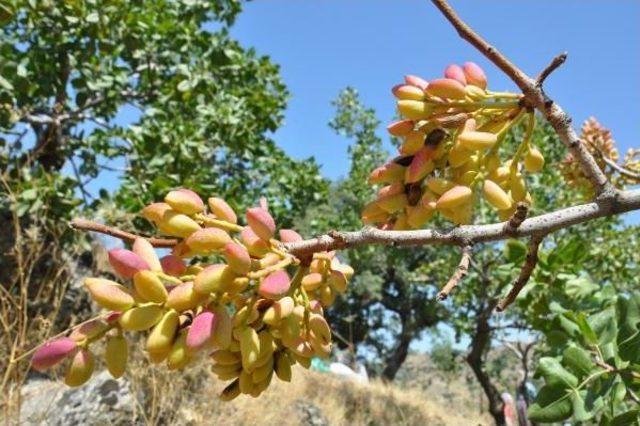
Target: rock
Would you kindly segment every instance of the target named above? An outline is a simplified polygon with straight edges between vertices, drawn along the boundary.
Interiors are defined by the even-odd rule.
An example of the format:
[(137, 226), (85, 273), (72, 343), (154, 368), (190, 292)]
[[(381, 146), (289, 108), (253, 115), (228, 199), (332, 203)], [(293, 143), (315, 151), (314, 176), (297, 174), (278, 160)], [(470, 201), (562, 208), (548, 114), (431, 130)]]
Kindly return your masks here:
[(124, 377), (116, 380), (111, 377), (108, 372), (104, 371), (97, 374), (85, 385), (78, 388), (68, 388), (63, 383), (46, 379), (34, 379), (27, 382), (22, 389), (23, 401), (20, 414), (21, 424), (28, 425), (44, 425), (53, 426), (75, 424), (89, 425), (118, 424), (132, 424), (134, 400), (129, 384)]
[(328, 426), (329, 424), (318, 407), (308, 401), (302, 400), (297, 400), (295, 403), (295, 408), (300, 414), (300, 426)]

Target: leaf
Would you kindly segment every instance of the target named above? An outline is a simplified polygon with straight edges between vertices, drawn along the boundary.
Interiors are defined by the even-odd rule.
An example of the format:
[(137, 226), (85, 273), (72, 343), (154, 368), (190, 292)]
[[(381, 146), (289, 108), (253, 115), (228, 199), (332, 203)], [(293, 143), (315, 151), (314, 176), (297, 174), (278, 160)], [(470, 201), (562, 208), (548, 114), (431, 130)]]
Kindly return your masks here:
[(27, 74), (27, 70), (23, 63), (19, 64), (18, 65), (16, 69), (16, 75), (20, 76), (21, 77), (27, 77), (28, 73)]
[(568, 280), (565, 284), (565, 291), (568, 296), (572, 298), (579, 299), (588, 297), (599, 288), (591, 279), (585, 276), (581, 276), (573, 279)]
[(9, 91), (13, 91), (14, 89), (13, 85), (10, 82), (0, 75), (0, 86), (5, 89)]
[(35, 188), (31, 188), (22, 192), (21, 197), (22, 199), (27, 200), (35, 200), (38, 194), (37, 190)]
[(185, 92), (191, 89), (191, 81), (187, 79), (180, 81), (177, 86), (177, 90), (181, 92)]
[(616, 367), (623, 368), (622, 363), (618, 356), (618, 349), (615, 341), (604, 344), (598, 345), (602, 354), (604, 360), (612, 364)]
[(86, 21), (90, 23), (95, 23), (99, 22), (99, 16), (97, 12), (93, 12), (86, 16)]
[(571, 401), (568, 396), (567, 390), (559, 386), (552, 386), (546, 385), (538, 393), (534, 402), (528, 409), (528, 417), (531, 421), (538, 422), (556, 422), (568, 419), (573, 414), (573, 406)]
[(13, 16), (13, 12), (10, 8), (8, 4), (7, 6), (4, 2), (0, 4), (0, 26), (2, 26), (9, 22), (12, 18)]
[(580, 335), (580, 329), (578, 325), (575, 321), (575, 315), (571, 312), (567, 312), (557, 317), (562, 329), (570, 336), (574, 337)]
[(614, 385), (612, 389), (612, 397), (614, 401), (618, 402), (622, 402), (627, 394), (627, 390), (626, 385), (621, 381), (617, 381)]
[(581, 311), (576, 317), (576, 321), (580, 331), (583, 337), (588, 344), (597, 345), (598, 341), (597, 336), (587, 321), (586, 316)]
[(598, 337), (598, 343), (602, 345), (614, 341), (617, 335), (617, 327), (615, 311), (613, 307), (608, 308), (591, 316), (586, 320)]
[(571, 402), (573, 410), (573, 416), (575, 420), (583, 422), (593, 417), (593, 413), (586, 409), (585, 398), (587, 394), (587, 390), (583, 390), (578, 392), (573, 392), (571, 395)]
[(564, 368), (556, 358), (546, 357), (542, 357), (539, 362), (536, 374), (544, 377), (546, 385), (553, 386), (558, 386), (565, 389), (577, 386), (579, 381), (577, 377)]
[(527, 252), (527, 248), (525, 244), (521, 241), (514, 239), (510, 239), (505, 242), (504, 249), (504, 255), (507, 261), (511, 263), (517, 263), (523, 260)]
[(617, 301), (618, 325), (620, 329), (618, 333), (617, 342), (619, 350), (619, 354), (622, 359), (638, 363), (640, 360), (640, 331), (637, 326), (640, 322), (640, 309), (637, 300), (637, 296), (627, 299), (620, 296)]
[(563, 353), (562, 363), (572, 370), (571, 371), (580, 377), (587, 376), (595, 366), (592, 360), (589, 352), (577, 346), (573, 345), (565, 349)]
[(624, 426), (637, 425), (640, 420), (640, 410), (633, 410), (620, 414), (613, 418), (609, 424), (609, 426)]

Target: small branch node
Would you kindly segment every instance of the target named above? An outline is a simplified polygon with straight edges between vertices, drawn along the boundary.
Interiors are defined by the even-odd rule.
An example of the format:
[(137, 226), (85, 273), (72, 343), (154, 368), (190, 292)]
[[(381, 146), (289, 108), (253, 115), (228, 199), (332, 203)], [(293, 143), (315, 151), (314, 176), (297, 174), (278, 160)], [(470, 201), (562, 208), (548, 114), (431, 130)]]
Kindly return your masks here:
[(529, 205), (524, 202), (518, 202), (515, 211), (505, 226), (505, 231), (509, 234), (514, 234), (526, 218), (528, 214), (529, 209)]
[(328, 235), (332, 238), (339, 244), (344, 244), (346, 243), (346, 239), (344, 235), (340, 232), (335, 230), (328, 231)]

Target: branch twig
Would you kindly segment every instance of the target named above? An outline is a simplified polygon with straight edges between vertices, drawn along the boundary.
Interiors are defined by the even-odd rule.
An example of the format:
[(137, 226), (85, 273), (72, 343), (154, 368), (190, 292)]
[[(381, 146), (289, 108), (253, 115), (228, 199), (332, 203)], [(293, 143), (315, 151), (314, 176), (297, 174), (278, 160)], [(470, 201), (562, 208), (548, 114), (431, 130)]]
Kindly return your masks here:
[(627, 169), (621, 166), (614, 161), (607, 157), (603, 155), (601, 155), (602, 160), (608, 165), (614, 169), (619, 173), (624, 176), (634, 179), (640, 180), (640, 174)]
[(514, 302), (518, 295), (530, 279), (531, 275), (537, 264), (539, 247), (544, 237), (545, 236), (535, 236), (531, 238), (527, 255), (518, 277), (513, 284), (511, 289), (505, 298), (498, 303), (496, 310), (500, 312), (504, 311), (508, 306)]
[(571, 118), (554, 102), (545, 94), (541, 86), (542, 80), (563, 63), (567, 56), (560, 55), (554, 59), (540, 75), (538, 80), (532, 79), (521, 70), (499, 51), (487, 42), (461, 19), (445, 0), (430, 0), (437, 7), (457, 31), (462, 38), (467, 41), (499, 68), (522, 90), (527, 104), (539, 110), (544, 116), (554, 129), (560, 138), (580, 164), (585, 174), (593, 185), (598, 195), (607, 192), (614, 192), (613, 188), (591, 154), (580, 140), (571, 126)]
[(453, 275), (446, 284), (437, 295), (437, 300), (441, 301), (445, 300), (448, 296), (457, 286), (460, 280), (464, 278), (468, 273), (472, 252), (472, 245), (466, 245), (462, 247), (462, 254), (461, 259), (457, 268)]
[(548, 76), (552, 73), (566, 61), (568, 54), (567, 52), (563, 52), (555, 57), (553, 59), (547, 67), (541, 71), (539, 75), (536, 78), (536, 85), (541, 86)]
[(165, 239), (141, 236), (112, 227), (81, 218), (76, 218), (71, 221), (70, 225), (73, 229), (85, 231), (91, 231), (111, 236), (122, 240), (129, 243), (133, 243), (136, 238), (145, 238), (155, 247), (174, 247), (179, 241), (175, 239)]

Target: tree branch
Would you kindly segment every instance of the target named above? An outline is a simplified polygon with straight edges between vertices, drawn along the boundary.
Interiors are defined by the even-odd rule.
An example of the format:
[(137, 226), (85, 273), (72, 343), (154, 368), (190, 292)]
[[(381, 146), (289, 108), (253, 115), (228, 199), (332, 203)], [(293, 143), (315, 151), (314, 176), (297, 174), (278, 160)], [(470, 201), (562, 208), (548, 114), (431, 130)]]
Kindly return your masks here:
[[(508, 228), (507, 222), (481, 225), (468, 225), (456, 227), (448, 231), (428, 229), (409, 231), (384, 231), (373, 228), (365, 228), (359, 231), (347, 232), (334, 232), (307, 240), (283, 244), (284, 249), (299, 259), (314, 253), (374, 244), (387, 245), (472, 245), (476, 243), (498, 241), (510, 238), (543, 236), (561, 229), (593, 220), (640, 209), (640, 190), (629, 190), (602, 197), (593, 202), (558, 210), (524, 220), (516, 229)], [(138, 237), (146, 238), (154, 247), (172, 247), (178, 243), (178, 239), (165, 239), (140, 236), (82, 218), (76, 218), (70, 223), (71, 227), (78, 230), (98, 232), (131, 242)]]
[(541, 86), (548, 76), (552, 73), (566, 61), (569, 52), (564, 52), (554, 57), (549, 65), (544, 69), (540, 73), (536, 78), (536, 82), (538, 86)]
[(308, 240), (284, 244), (285, 248), (292, 254), (299, 257), (322, 251), (329, 251), (371, 244), (422, 245), (461, 245), (504, 240), (513, 237), (541, 236), (564, 228), (596, 219), (640, 209), (640, 190), (629, 190), (607, 195), (589, 203), (562, 209), (524, 220), (517, 229), (512, 230), (506, 227), (504, 222), (484, 225), (468, 225), (456, 227), (448, 231), (428, 229), (409, 231), (385, 231), (373, 228), (365, 228), (359, 231), (349, 232), (335, 232), (331, 235), (324, 235)]
[(445, 0), (430, 0), (437, 7), (457, 31), (461, 38), (467, 41), (499, 68), (522, 90), (527, 105), (540, 111), (555, 130), (560, 138), (580, 164), (585, 174), (593, 185), (598, 195), (605, 192), (611, 192), (615, 190), (598, 166), (594, 158), (581, 141), (571, 126), (571, 119), (554, 101), (547, 97), (541, 86), (543, 80), (553, 71), (565, 61), (566, 55), (559, 55), (540, 74), (537, 80), (532, 79), (521, 70), (499, 51), (487, 42), (461, 19)]
[(538, 253), (539, 247), (544, 237), (545, 236), (533, 236), (530, 241), (529, 248), (526, 258), (519, 275), (506, 297), (499, 302), (496, 308), (498, 312), (504, 311), (508, 306), (514, 302), (518, 295), (530, 279), (531, 275), (537, 264), (538, 260)]
[(623, 167), (604, 155), (601, 155), (602, 160), (608, 165), (614, 169), (619, 173), (624, 176), (628, 177), (632, 179), (640, 180), (640, 173), (634, 172)]
[(70, 223), (70, 225), (73, 229), (85, 231), (91, 231), (111, 236), (122, 240), (129, 243), (133, 243), (136, 238), (144, 238), (150, 242), (155, 247), (174, 247), (179, 241), (175, 239), (165, 239), (141, 236), (115, 228), (81, 218), (75, 218)]
[(459, 281), (467, 275), (471, 259), (472, 251), (472, 245), (466, 245), (462, 247), (462, 256), (458, 266), (455, 272), (446, 284), (441, 290), (438, 294), (436, 298), (440, 301), (445, 300), (448, 296), (457, 286)]

